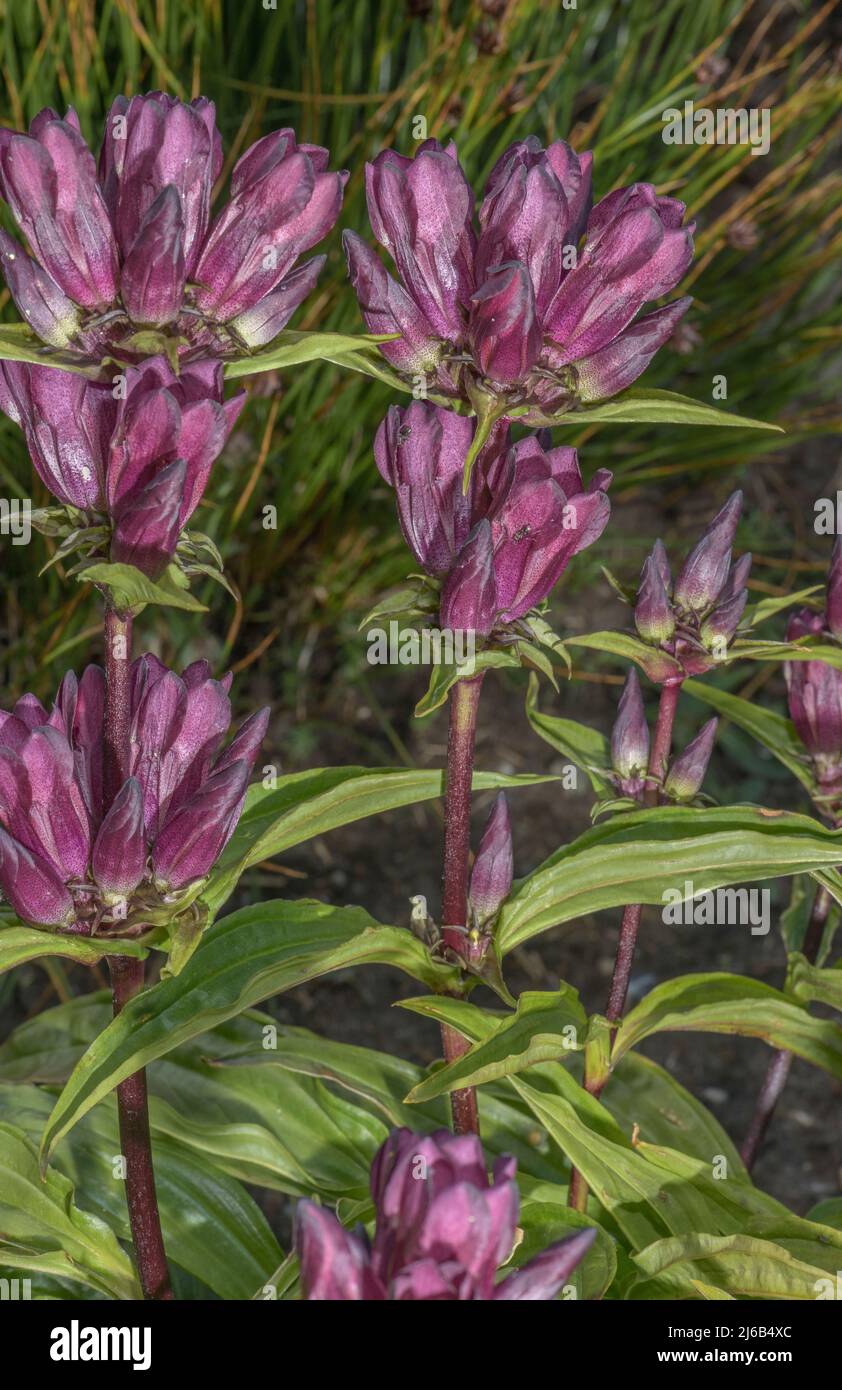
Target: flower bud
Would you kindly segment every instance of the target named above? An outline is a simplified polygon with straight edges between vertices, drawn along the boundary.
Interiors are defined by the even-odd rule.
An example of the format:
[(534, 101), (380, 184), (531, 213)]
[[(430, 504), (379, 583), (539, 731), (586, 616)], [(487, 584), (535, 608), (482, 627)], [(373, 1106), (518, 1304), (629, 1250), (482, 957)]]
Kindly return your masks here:
[(713, 718), (705, 724), (700, 732), (674, 761), (666, 777), (664, 789), (667, 796), (676, 801), (689, 801), (698, 794), (704, 779), (714, 744), (718, 723), (718, 718)]
[(739, 520), (742, 503), (742, 493), (736, 490), (709, 525), (701, 539), (689, 555), (676, 581), (673, 595), (676, 606), (679, 610), (700, 616), (710, 610), (722, 591), (727, 579), (731, 562), (731, 547)]
[(241, 760), (213, 774), (197, 793), (184, 803), (166, 823), (154, 846), (152, 858), (156, 885), (163, 889), (178, 889), (206, 876), (233, 832), (244, 800), (249, 774), (248, 764)]
[(631, 666), (627, 675), (611, 737), (611, 759), (613, 768), (618, 777), (620, 790), (627, 796), (637, 797), (644, 787), (649, 755), (649, 733), (637, 670)]
[(826, 605), (826, 618), (827, 626), (834, 637), (842, 642), (842, 537), (837, 537), (833, 549), (830, 569), (827, 582)]
[(441, 593), (440, 616), (442, 625), (452, 631), (473, 631), (484, 638), (491, 632), (497, 612), (497, 595), (490, 523), (484, 519), (476, 526), (463, 547), (444, 583)]
[(0, 888), (12, 908), (23, 921), (39, 926), (65, 926), (74, 918), (74, 907), (71, 895), (58, 875), (48, 862), (39, 855), (31, 852), (0, 827)]
[(92, 869), (95, 880), (104, 893), (115, 898), (123, 898), (131, 894), (145, 876), (147, 849), (144, 831), (143, 802), (141, 787), (136, 778), (129, 778), (120, 789), (102, 823), (94, 845), (92, 856)]
[(634, 613), (635, 625), (640, 635), (645, 641), (659, 645), (672, 639), (675, 631), (675, 618), (663, 575), (663, 547), (659, 553), (656, 547), (644, 563)]
[(152, 580), (159, 578), (173, 558), (179, 536), (179, 513), (184, 493), (187, 465), (182, 458), (164, 468), (121, 507), (116, 517), (111, 544), (111, 561), (133, 565)]
[(513, 878), (513, 853), (510, 823), (506, 795), (499, 792), (486, 825), (473, 868), (470, 884), (469, 903), (473, 926), (480, 930), (495, 918), (511, 890)]
[(482, 372), (489, 380), (502, 385), (512, 384), (523, 379), (537, 361), (542, 343), (540, 324), (537, 319), (533, 287), (525, 267), (520, 262), (510, 262), (497, 268), (473, 296), (469, 331), (475, 357)]

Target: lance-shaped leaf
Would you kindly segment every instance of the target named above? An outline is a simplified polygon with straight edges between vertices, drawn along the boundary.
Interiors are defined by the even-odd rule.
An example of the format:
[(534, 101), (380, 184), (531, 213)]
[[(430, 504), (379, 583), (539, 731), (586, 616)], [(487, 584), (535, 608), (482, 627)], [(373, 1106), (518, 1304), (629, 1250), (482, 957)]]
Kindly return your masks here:
[(826, 1070), (838, 1078), (842, 1078), (842, 1029), (834, 1023), (814, 1017), (802, 1006), (783, 993), (757, 980), (725, 973), (713, 972), (676, 978), (656, 987), (625, 1017), (615, 1037), (612, 1058), (614, 1063), (645, 1038), (660, 1032), (683, 1031), (731, 1034), (760, 1038), (772, 1047), (789, 1051)]
[(709, 683), (690, 678), (683, 683), (683, 691), (711, 707), (748, 733), (772, 753), (799, 781), (809, 791), (816, 785), (803, 746), (795, 731), (793, 723), (781, 714), (719, 688)]
[(433, 989), (453, 987), (458, 973), (450, 967), (435, 965), (420, 942), (407, 931), (379, 925), (361, 909), (333, 907), (307, 900), (263, 903), (234, 913), (210, 929), (199, 948), (179, 973), (135, 997), (94, 1042), (75, 1069), (57, 1103), (42, 1142), (44, 1160), (64, 1132), (125, 1077), (216, 1024), (277, 993), (334, 970), (365, 963), (387, 964), (403, 970)]
[(533, 411), (528, 418), (531, 424), (560, 426), (569, 425), (579, 429), (597, 423), (650, 423), (689, 426), (711, 426), (761, 429), (783, 433), (782, 427), (774, 424), (722, 411), (712, 406), (677, 393), (659, 389), (631, 387), (609, 400), (593, 406), (586, 406), (574, 411), (538, 419)]
[(376, 351), (377, 343), (391, 340), (399, 335), (358, 334), (354, 335), (328, 332), (309, 332), (298, 330), (284, 330), (268, 347), (261, 351), (225, 363), (225, 374), (227, 379), (237, 379), (263, 372), (278, 370), (317, 360), (329, 361), (382, 379), (385, 370), (392, 384), (403, 386), (402, 379), (390, 371)]
[(73, 1184), (54, 1168), (40, 1174), (36, 1147), (21, 1129), (10, 1123), (0, 1122), (0, 1168), (4, 1174), (0, 1199), (0, 1267), (28, 1269), (30, 1260), (37, 1261), (34, 1268), (73, 1280), (108, 1296), (123, 1300), (140, 1298), (140, 1291), (128, 1257), (120, 1247), (112, 1230), (98, 1217), (76, 1205)]
[(752, 807), (726, 808), (664, 807), (619, 815), (589, 831), (555, 853), (531, 875), (515, 884), (512, 895), (502, 910), (495, 939), (502, 954), (548, 928), (590, 912), (634, 902), (663, 905), (666, 892), (686, 894), (689, 881), (694, 895), (717, 888), (803, 872), (818, 874), (838, 898), (842, 883), (834, 867), (842, 856), (842, 832), (829, 830), (810, 817)]
[(842, 966), (838, 963), (832, 968), (820, 968), (810, 963), (803, 955), (796, 953), (789, 957), (787, 984), (787, 991), (806, 1003), (811, 1002), (818, 1002), (829, 1006), (842, 1014)]
[(723, 1236), (692, 1233), (655, 1242), (633, 1258), (641, 1273), (626, 1295), (630, 1299), (648, 1299), (656, 1287), (658, 1297), (685, 1297), (688, 1283), (700, 1283), (719, 1290), (725, 1296), (742, 1299), (775, 1299), (815, 1301), (822, 1289), (834, 1289), (840, 1252), (837, 1247), (828, 1248), (822, 1241), (821, 1227), (817, 1226), (815, 1239), (783, 1239), (778, 1241), (742, 1234)]
[(537, 702), (539, 686), (538, 678), (532, 674), (530, 678), (525, 708), (530, 724), (536, 733), (578, 768), (586, 774), (595, 793), (602, 796), (612, 793), (609, 740), (602, 733), (574, 720), (544, 713), (538, 709)]
[(95, 965), (108, 954), (126, 955), (142, 959), (148, 955), (148, 949), (135, 940), (93, 938), (53, 933), (22, 925), (0, 925), (0, 973), (26, 962), (49, 956), (63, 957), (87, 965)]
[[(280, 1251), (267, 1222), (254, 1199), (235, 1180), (219, 1170), (210, 1151), (190, 1150), (155, 1122), (153, 1101), (152, 1129), (157, 1197), (169, 1259), (223, 1299), (246, 1299), (277, 1263)], [(109, 1227), (120, 1240), (131, 1240), (124, 1181), (114, 1177), (113, 1156), (121, 1152), (116, 1107), (111, 1097), (83, 1120), (57, 1158), (56, 1170), (73, 1184), (77, 1201)], [(55, 1097), (33, 1085), (0, 1086), (0, 1123), (17, 1115), (30, 1140), (37, 1142)], [(37, 1155), (33, 1144), (31, 1157), (37, 1173)]]
[[(247, 868), (328, 831), (375, 814), (444, 796), (444, 772), (437, 770), (343, 767), (309, 770), (280, 778), (274, 787), (251, 786), (235, 832), (202, 894), (203, 901), (216, 912)], [(508, 776), (496, 773), (475, 772), (473, 780), (474, 791), (524, 786), (555, 779), (539, 775)]]
[[(516, 1013), (498, 1021), (489, 1037), (476, 1043), (460, 1058), (434, 1072), (408, 1094), (407, 1103), (425, 1101), (457, 1089), (497, 1080), (543, 1062), (562, 1060), (570, 1051), (583, 1047), (587, 1019), (576, 990), (562, 982), (558, 992), (526, 991), (519, 996)], [(401, 1002), (403, 1007), (419, 1012), (437, 1004), (437, 1000), (411, 999)]]
[(593, 633), (565, 637), (567, 647), (579, 646), (607, 653), (621, 658), (624, 663), (631, 661), (640, 666), (653, 682), (660, 683), (673, 676), (682, 675), (682, 669), (679, 663), (666, 653), (625, 632), (607, 630)]

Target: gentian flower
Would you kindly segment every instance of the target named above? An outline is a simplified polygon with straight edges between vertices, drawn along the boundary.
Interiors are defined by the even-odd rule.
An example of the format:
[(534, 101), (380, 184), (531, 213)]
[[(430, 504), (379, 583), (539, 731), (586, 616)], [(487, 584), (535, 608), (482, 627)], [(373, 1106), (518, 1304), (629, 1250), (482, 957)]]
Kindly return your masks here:
[(519, 1205), (514, 1159), (501, 1157), (494, 1166), (494, 1182), (490, 1184), (480, 1141), (475, 1135), (455, 1136), (444, 1130), (423, 1136), (401, 1128), (393, 1131), (375, 1156), (371, 1172), (371, 1191), (376, 1210), (376, 1230), (371, 1243), (363, 1230), (353, 1234), (346, 1231), (332, 1213), (307, 1200), (298, 1204), (296, 1239), (304, 1300), (341, 1301), (478, 1301), (497, 1300), (542, 1301), (555, 1298), (593, 1242), (596, 1232), (588, 1227), (560, 1241), (496, 1284), (497, 1271), (513, 1252)]
[(49, 107), (36, 115), (27, 134), (0, 129), (0, 189), (32, 254), (0, 231), (0, 259), (12, 297), (25, 321), (46, 344), (96, 361), (109, 354), (131, 361), (168, 348), (183, 357), (232, 355), (261, 346), (277, 335), (314, 284), (325, 259), (322, 255), (295, 269), (296, 260), (325, 237), (339, 215), (347, 174), (327, 172), (328, 151), (297, 143), (293, 130), (283, 129), (260, 139), (241, 156), (232, 173), (229, 201), (211, 221), (211, 193), (224, 160), (213, 103), (202, 97), (188, 104), (159, 92), (115, 100), (108, 115), (98, 165), (81, 134), (77, 115), (70, 109), (64, 119)]
[(244, 391), (223, 402), (223, 364), (206, 360), (186, 365), (177, 376), (164, 357), (157, 357), (124, 371), (125, 391), (116, 400), (111, 388), (57, 368), (13, 362), (0, 363), (0, 408), (23, 429), (32, 461), (42, 481), (60, 502), (84, 514), (71, 520), (81, 539), (85, 528), (106, 527), (111, 560), (133, 564), (151, 578), (157, 579), (174, 557), (181, 533), (200, 501), (214, 460), (221, 452), (245, 400)]
[(89, 666), (79, 681), (72, 672), (65, 675), (50, 714), (33, 695), (25, 695), (9, 713), (0, 712), (0, 889), (24, 922), (92, 935), (136, 933), (148, 925), (146, 913), (178, 912), (180, 899), (209, 872), (237, 825), (249, 777), (269, 720), (266, 708), (249, 717), (226, 746), (231, 719), (230, 676), (215, 681), (206, 661), (195, 661), (180, 677), (147, 654), (134, 661), (131, 672), (131, 750), (129, 775), (109, 807), (103, 801), (103, 716), (106, 677), (100, 667)]
[(611, 736), (610, 747), (612, 770), (612, 780), (617, 790), (624, 796), (641, 801), (645, 790), (650, 746), (650, 738), (638, 676), (635, 668), (630, 666), (625, 682)]
[[(728, 500), (690, 553), (674, 583), (663, 542), (658, 541), (644, 564), (634, 609), (634, 620), (639, 636), (651, 646), (669, 654), (680, 666), (684, 676), (703, 674), (725, 658), (728, 645), (737, 632), (748, 597), (746, 585), (751, 565), (750, 553), (733, 564), (731, 550), (741, 511), (742, 495), (738, 490)], [(655, 662), (649, 675), (658, 682), (663, 679)]]
[(574, 448), (545, 448), (538, 436), (530, 436), (512, 445), (506, 428), (498, 426), (479, 453), (466, 496), (462, 494), (463, 465), (474, 434), (475, 422), (426, 402), (415, 401), (405, 408), (391, 407), (375, 438), (375, 457), (380, 474), (395, 490), (402, 532), (421, 567), (441, 583), (441, 623), (454, 630), (471, 629), (485, 637), (496, 627), (516, 623), (549, 594), (574, 555), (600, 537), (611, 513), (607, 491), (612, 475), (601, 469), (585, 488)]
[(591, 154), (578, 155), (562, 140), (544, 149), (534, 136), (510, 145), (493, 168), (475, 222), (473, 194), (453, 147), (426, 140), (411, 159), (386, 149), (366, 169), (368, 210), (374, 237), (393, 259), (399, 278), (395, 280), (369, 245), (351, 230), (343, 234), (349, 271), (367, 327), (375, 333), (399, 333), (401, 338), (381, 344), (380, 351), (406, 379), (424, 378), (429, 391), (477, 404), (481, 396), (494, 401), (499, 414), (517, 405), (527, 422), (542, 423), (543, 416), (614, 395), (635, 381), (672, 333), (691, 300), (683, 298), (638, 318), (642, 306), (673, 291), (687, 270), (693, 255), (693, 225), (683, 226), (684, 205), (642, 182), (613, 191), (591, 209)]

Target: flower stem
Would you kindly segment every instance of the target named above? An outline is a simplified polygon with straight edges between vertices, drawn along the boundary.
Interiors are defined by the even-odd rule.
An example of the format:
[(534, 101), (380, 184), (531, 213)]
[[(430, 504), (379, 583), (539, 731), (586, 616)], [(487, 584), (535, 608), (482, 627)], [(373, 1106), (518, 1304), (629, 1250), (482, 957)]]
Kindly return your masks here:
[[(667, 770), (672, 744), (673, 727), (681, 686), (681, 680), (662, 685), (655, 729), (650, 751), (645, 799), (648, 806), (658, 806), (659, 791)], [(629, 904), (624, 908), (615, 958), (614, 967), (605, 1016), (612, 1024), (620, 1021), (625, 1009), (636, 943), (642, 912), (642, 904)], [(588, 1186), (581, 1173), (574, 1168), (571, 1174), (568, 1202), (572, 1209), (582, 1212), (586, 1209)], [(584, 1081), (585, 1089), (598, 1100), (605, 1083), (589, 1084), (586, 1074)]]
[[(790, 1052), (782, 1050), (775, 1053), (769, 1065), (758, 1097), (750, 1126), (741, 1149), (741, 1156), (746, 1166), (750, 1171), (756, 1159), (765, 1134), (787, 1081), (793, 1058)], [(831, 903), (830, 893), (821, 886), (816, 893), (803, 945), (803, 955), (813, 964), (818, 955)]]
[[(477, 712), (483, 676), (458, 681), (451, 692), (444, 817), (445, 825), (442, 912), (442, 943), (460, 957), (464, 952), (464, 930), (467, 926), (472, 780)], [(451, 1092), (451, 1106), (454, 1131), (459, 1134), (480, 1132), (475, 1087)], [(468, 1050), (470, 1043), (447, 1024), (442, 1024), (442, 1042), (446, 1062), (454, 1061)]]
[[(168, 1300), (172, 1297), (154, 1181), (145, 1070), (139, 1070), (117, 1086), (117, 1098), (121, 1152), (126, 1164), (126, 1193), (130, 1225), (141, 1286), (145, 1299)], [(104, 724), (103, 809), (105, 813), (128, 775), (130, 766), (132, 616), (119, 613), (109, 604), (106, 608), (104, 624), (106, 685)], [(114, 1016), (144, 987), (144, 962), (127, 957), (111, 956), (109, 960)]]

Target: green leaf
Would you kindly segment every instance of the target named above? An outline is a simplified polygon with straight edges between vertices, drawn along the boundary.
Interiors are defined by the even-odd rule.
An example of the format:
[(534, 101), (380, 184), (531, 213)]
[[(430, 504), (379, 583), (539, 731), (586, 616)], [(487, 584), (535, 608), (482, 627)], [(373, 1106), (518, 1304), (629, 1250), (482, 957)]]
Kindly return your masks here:
[(107, 940), (86, 938), (56, 933), (20, 925), (2, 926), (0, 928), (0, 972), (6, 971), (28, 961), (48, 956), (60, 956), (88, 965), (95, 965), (108, 954), (126, 955), (142, 959), (148, 955), (148, 949), (135, 940), (111, 939)]
[[(192, 1150), (171, 1138), (155, 1121), (155, 1109), (162, 1103), (152, 1100), (152, 1141), (157, 1195), (166, 1249), (171, 1262), (200, 1280), (204, 1286), (223, 1299), (246, 1299), (277, 1263), (281, 1253), (262, 1212), (244, 1188), (214, 1165), (212, 1154)], [(55, 1166), (74, 1187), (79, 1200), (123, 1241), (131, 1241), (124, 1182), (114, 1164), (121, 1151), (116, 1105), (111, 1096), (84, 1119), (63, 1146)], [(0, 1086), (0, 1120), (16, 1115), (31, 1140), (37, 1140), (50, 1113), (54, 1097), (34, 1086)]]
[(714, 407), (677, 393), (659, 389), (631, 387), (610, 400), (594, 405), (584, 405), (575, 411), (548, 417), (542, 423), (560, 426), (568, 425), (580, 429), (596, 423), (651, 423), (690, 426), (713, 426), (763, 429), (783, 433), (781, 426), (721, 411)]
[[(285, 330), (265, 350), (226, 362), (225, 375), (228, 380), (238, 379), (258, 373), (283, 369), (315, 360), (332, 361), (346, 367), (368, 372), (369, 366), (380, 360), (384, 370), (388, 370), (385, 362), (375, 350), (378, 343), (391, 340), (400, 335), (350, 334)], [(406, 390), (402, 379), (398, 378), (398, 384)]]
[(60, 1137), (101, 1098), (128, 1075), (218, 1023), (271, 996), (334, 970), (365, 963), (382, 963), (401, 969), (433, 988), (454, 987), (457, 971), (433, 964), (426, 950), (410, 932), (380, 925), (359, 908), (337, 908), (306, 900), (264, 903), (238, 911), (212, 927), (181, 973), (137, 995), (99, 1036), (75, 1068), (55, 1108), (42, 1145), (45, 1160)]
[(459, 681), (494, 668), (520, 667), (520, 659), (513, 651), (492, 649), (478, 652), (474, 658), (464, 663), (440, 663), (432, 667), (428, 688), (425, 694), (416, 705), (414, 713), (416, 718), (425, 717), (444, 704), (452, 687)]
[(827, 1005), (842, 1014), (842, 967), (839, 963), (831, 968), (820, 968), (811, 964), (803, 955), (796, 953), (790, 956), (787, 984), (787, 991), (806, 1002), (817, 1002)]
[(38, 1260), (38, 1268), (62, 1277), (67, 1277), (117, 1299), (139, 1299), (140, 1291), (130, 1263), (109, 1227), (99, 1218), (75, 1205), (73, 1183), (52, 1167), (41, 1178), (36, 1147), (19, 1127), (2, 1121), (0, 1125), (0, 1169), (4, 1175), (0, 1197), (0, 1266), (25, 1268), (28, 1257)]
[(671, 677), (682, 674), (682, 668), (679, 663), (663, 651), (644, 642), (629, 633), (607, 630), (588, 634), (568, 636), (564, 641), (569, 648), (578, 646), (600, 651), (622, 658), (623, 662), (633, 661), (657, 684)]
[[(372, 815), (444, 796), (444, 773), (437, 769), (319, 768), (282, 777), (275, 787), (251, 786), (236, 830), (202, 893), (202, 900), (214, 911), (218, 911), (246, 869), (321, 834)], [(556, 779), (539, 775), (506, 776), (502, 774), (474, 772), (473, 790), (512, 788)]]
[(60, 368), (82, 374), (89, 375), (98, 370), (97, 365), (84, 362), (79, 356), (46, 346), (25, 323), (3, 323), (0, 327), (0, 360), (35, 363), (40, 365)]
[(117, 607), (122, 610), (132, 608), (137, 612), (148, 603), (172, 607), (193, 612), (207, 612), (206, 607), (193, 597), (184, 586), (183, 576), (172, 566), (154, 583), (132, 565), (126, 564), (101, 562), (86, 567), (75, 576), (81, 582), (89, 582), (108, 588), (113, 595)]
[(807, 1214), (807, 1219), (830, 1227), (842, 1233), (842, 1197), (826, 1199), (815, 1205)]
[(657, 1297), (680, 1298), (685, 1296), (688, 1282), (710, 1286), (733, 1298), (756, 1299), (816, 1300), (823, 1289), (835, 1285), (835, 1271), (839, 1261), (839, 1250), (825, 1250), (817, 1236), (815, 1241), (773, 1241), (742, 1234), (724, 1236), (691, 1233), (655, 1242), (634, 1257), (643, 1274), (628, 1296), (645, 1300), (653, 1296), (650, 1278), (657, 1281)]
[(751, 807), (724, 808), (665, 807), (622, 814), (589, 830), (553, 855), (531, 875), (517, 883), (501, 914), (495, 937), (502, 954), (552, 926), (595, 911), (634, 902), (662, 905), (666, 891), (684, 893), (690, 880), (695, 894), (721, 887), (803, 872), (820, 873), (838, 896), (841, 887), (834, 868), (842, 855), (842, 833), (828, 829), (809, 817)]
[(783, 611), (787, 609), (804, 603), (816, 594), (823, 591), (824, 585), (813, 585), (796, 592), (782, 596), (767, 596), (747, 608), (745, 614), (745, 620), (749, 627), (754, 627)]
[(574, 720), (542, 713), (537, 706), (539, 683), (536, 676), (531, 676), (525, 706), (527, 717), (532, 727), (541, 738), (565, 757), (588, 777), (592, 788), (597, 795), (608, 795), (614, 790), (609, 776), (611, 770), (609, 741), (602, 733)]
[[(597, 1234), (594, 1244), (566, 1283), (577, 1299), (601, 1299), (613, 1280), (618, 1266), (615, 1245), (610, 1235), (591, 1218), (574, 1211), (563, 1203), (563, 1193), (544, 1183), (534, 1187), (521, 1203), (518, 1224), (523, 1237), (515, 1251), (511, 1263), (504, 1268), (504, 1275), (512, 1268), (519, 1268), (553, 1244), (584, 1228), (596, 1228)], [(572, 1294), (566, 1293), (564, 1297), (569, 1299)]]
[[(576, 990), (562, 982), (557, 992), (524, 991), (519, 997), (515, 1014), (494, 1022), (494, 1030), (488, 1038), (476, 1043), (462, 1057), (438, 1070), (415, 1087), (406, 1098), (408, 1104), (428, 1100), (453, 1090), (497, 1080), (542, 1062), (559, 1060), (569, 1052), (582, 1047), (587, 1027), (587, 1019)], [(438, 1005), (438, 1000), (413, 999), (400, 1001), (402, 1007), (424, 1013), (426, 1007)]]
[(625, 1133), (629, 1136), (636, 1130), (643, 1141), (676, 1149), (689, 1156), (709, 1162), (714, 1154), (725, 1155), (730, 1179), (749, 1181), (749, 1176), (735, 1145), (712, 1113), (668, 1072), (648, 1057), (633, 1051), (627, 1054), (616, 1064), (600, 1099)]
[(615, 1036), (612, 1058), (614, 1063), (645, 1038), (664, 1031), (694, 1031), (757, 1037), (773, 1047), (790, 1051), (842, 1079), (842, 1030), (835, 1024), (816, 1018), (781, 992), (750, 978), (723, 973), (706, 973), (676, 978), (656, 987), (626, 1016)]
[(798, 780), (809, 791), (815, 790), (815, 782), (803, 745), (796, 732), (793, 723), (782, 715), (743, 698), (696, 679), (688, 679), (683, 682), (683, 691), (714, 709), (749, 734), (771, 752)]

